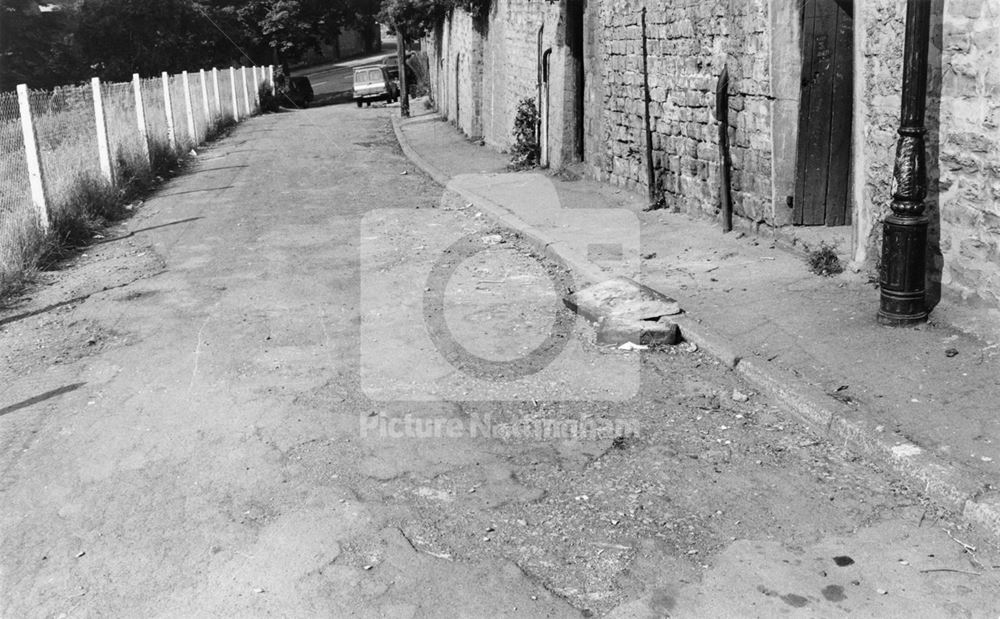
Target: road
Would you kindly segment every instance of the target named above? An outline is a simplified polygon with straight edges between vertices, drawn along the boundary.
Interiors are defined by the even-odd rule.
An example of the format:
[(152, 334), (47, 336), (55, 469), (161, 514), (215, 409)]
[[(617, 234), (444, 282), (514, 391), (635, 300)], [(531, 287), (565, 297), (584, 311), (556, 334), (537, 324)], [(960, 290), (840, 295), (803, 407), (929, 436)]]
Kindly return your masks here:
[[(683, 346), (641, 353), (596, 346), (591, 325), (564, 313), (558, 299), (573, 277), (413, 168), (394, 142), (387, 109), (332, 105), (253, 118), (199, 155), (185, 174), (167, 183), (128, 222), (55, 272), (0, 318), (0, 617), (113, 616), (611, 617), (830, 616), (995, 616), (1000, 609), (999, 561), (991, 546), (891, 476), (811, 435), (712, 358)], [(532, 367), (554, 332), (556, 356)]]
[(382, 50), (376, 54), (368, 55), (330, 64), (321, 65), (293, 71), (293, 75), (304, 75), (309, 78), (314, 91), (315, 100), (314, 105), (324, 105), (342, 103), (350, 101), (353, 84), (353, 68), (369, 64), (377, 64), (386, 56), (396, 54), (396, 43), (391, 39), (382, 42)]

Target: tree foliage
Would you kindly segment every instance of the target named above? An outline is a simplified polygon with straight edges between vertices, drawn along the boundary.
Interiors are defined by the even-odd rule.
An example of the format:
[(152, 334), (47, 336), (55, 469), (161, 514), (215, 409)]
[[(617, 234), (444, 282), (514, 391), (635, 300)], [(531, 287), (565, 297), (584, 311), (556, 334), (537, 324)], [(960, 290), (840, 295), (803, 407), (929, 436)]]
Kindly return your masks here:
[(103, 79), (120, 81), (129, 79), (136, 72), (146, 76), (155, 75), (162, 71), (173, 72), (203, 66), (216, 60), (213, 29), (199, 12), (197, 6), (188, 0), (159, 0), (152, 2), (145, 0), (86, 0), (76, 9), (74, 38), (79, 56), (91, 74)]
[(380, 0), (79, 0), (59, 4), (60, 11), (41, 13), (36, 0), (0, 0), (0, 88), (9, 89), (21, 82), (37, 89), (64, 83), (81, 81), (95, 75), (108, 80), (127, 80), (135, 71), (145, 76), (201, 67), (235, 64), (294, 62), (323, 43), (332, 43), (344, 28), (361, 29), (368, 50), (377, 48), (377, 21)]
[(29, 83), (34, 87), (47, 88), (73, 80), (80, 69), (80, 63), (72, 51), (72, 39), (66, 16), (59, 12), (43, 13), (38, 10), (37, 3), (31, 0), (0, 0), (0, 90), (12, 90), (20, 83)]
[(379, 18), (384, 23), (394, 32), (409, 39), (417, 38), (432, 30), (437, 23), (444, 19), (453, 8), (453, 0), (382, 0)]

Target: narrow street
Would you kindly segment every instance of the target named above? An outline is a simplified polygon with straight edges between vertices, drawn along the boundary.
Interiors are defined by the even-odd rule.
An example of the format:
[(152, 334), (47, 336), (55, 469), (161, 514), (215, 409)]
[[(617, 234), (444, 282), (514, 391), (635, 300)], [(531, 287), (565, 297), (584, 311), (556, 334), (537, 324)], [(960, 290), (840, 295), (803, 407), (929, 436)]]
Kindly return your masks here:
[[(596, 345), (592, 325), (563, 309), (560, 295), (573, 286), (572, 275), (417, 170), (399, 151), (385, 106), (332, 105), (255, 117), (197, 155), (186, 173), (168, 182), (133, 216), (0, 315), (0, 617), (204, 616), (361, 617), (549, 617), (996, 616), (1000, 611), (999, 561), (986, 540), (967, 536), (956, 518), (878, 468), (813, 435), (705, 352), (684, 344), (641, 353)], [(554, 357), (534, 366), (552, 333)]]
[(382, 49), (378, 52), (328, 64), (293, 70), (292, 75), (304, 75), (309, 78), (315, 97), (315, 105), (325, 105), (333, 103), (342, 103), (351, 101), (353, 82), (353, 71), (354, 67), (370, 64), (378, 64), (383, 58), (396, 52), (396, 43), (392, 37), (382, 43)]

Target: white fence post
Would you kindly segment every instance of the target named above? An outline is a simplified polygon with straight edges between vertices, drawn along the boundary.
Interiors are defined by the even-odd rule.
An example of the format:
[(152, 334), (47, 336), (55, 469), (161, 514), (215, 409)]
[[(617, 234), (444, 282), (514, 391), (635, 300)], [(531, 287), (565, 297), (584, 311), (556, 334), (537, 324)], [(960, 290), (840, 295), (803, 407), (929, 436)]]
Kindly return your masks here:
[(241, 73), (242, 85), (244, 97), (244, 107), (245, 115), (250, 117), (251, 113), (251, 109), (248, 90), (248, 84), (245, 66), (241, 66)]
[(260, 104), (259, 91), (259, 82), (257, 72), (257, 66), (252, 67), (253, 79), (253, 83), (254, 99), (255, 105), (259, 111)]
[(233, 118), (234, 122), (239, 122), (239, 114), (236, 84), (236, 77), (235, 68), (231, 66), (230, 69), (230, 80), (233, 109)]
[(272, 96), (276, 96), (276, 88), (274, 80), (274, 66), (273, 64), (268, 67), (270, 85), (271, 87), (271, 92)]
[(177, 146), (172, 111), (171, 99), (169, 85), (169, 75), (165, 70), (161, 75), (162, 84), (165, 108), (165, 118), (166, 122), (168, 143), (172, 151), (176, 151)]
[(137, 127), (141, 140), (141, 146), (143, 154), (147, 163), (151, 165), (151, 159), (148, 141), (148, 133), (146, 125), (144, 106), (141, 91), (141, 79), (138, 73), (134, 73), (132, 78), (136, 115)]
[(197, 134), (194, 118), (191, 94), (189, 75), (186, 70), (182, 72), (182, 81), (185, 103), (185, 110), (188, 129), (188, 134), (191, 140), (193, 146), (200, 143)]
[(221, 101), (219, 83), (219, 73), (217, 68), (213, 67), (212, 70), (213, 90), (215, 107), (215, 113), (221, 117), (222, 113)]
[(30, 108), (30, 99), (26, 84), (17, 85), (17, 91), (22, 131), (29, 178), (29, 184), (33, 203), (39, 224), (43, 231), (47, 232), (49, 228), (48, 204), (46, 199), (44, 178), (41, 166), (36, 135)]
[(113, 171), (108, 138), (106, 121), (104, 112), (100, 79), (94, 76), (91, 81), (94, 111), (97, 136), (97, 142), (100, 168), (105, 179), (109, 184), (114, 185), (114, 175)]
[(206, 130), (206, 135), (207, 135), (211, 122), (211, 116), (210, 105), (208, 95), (206, 72), (204, 69), (200, 69), (199, 73), (203, 107), (203, 113)]

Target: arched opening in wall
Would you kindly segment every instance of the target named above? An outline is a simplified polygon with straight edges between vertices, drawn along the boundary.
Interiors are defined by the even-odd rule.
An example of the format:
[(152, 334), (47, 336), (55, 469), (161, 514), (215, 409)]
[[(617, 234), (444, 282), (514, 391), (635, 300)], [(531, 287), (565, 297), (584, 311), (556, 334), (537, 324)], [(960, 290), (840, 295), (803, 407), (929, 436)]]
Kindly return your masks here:
[(796, 225), (818, 225), (837, 226), (851, 223), (851, 146), (853, 103), (853, 0), (803, 0), (801, 4), (801, 53), (802, 65), (792, 223)]
[(552, 51), (550, 47), (542, 53), (540, 64), (540, 72), (541, 76), (538, 111), (540, 128), (538, 134), (540, 166), (547, 167), (549, 163), (549, 137), (550, 129), (549, 125), (550, 89), (550, 60)]

